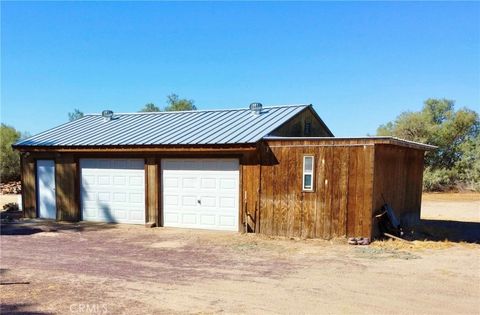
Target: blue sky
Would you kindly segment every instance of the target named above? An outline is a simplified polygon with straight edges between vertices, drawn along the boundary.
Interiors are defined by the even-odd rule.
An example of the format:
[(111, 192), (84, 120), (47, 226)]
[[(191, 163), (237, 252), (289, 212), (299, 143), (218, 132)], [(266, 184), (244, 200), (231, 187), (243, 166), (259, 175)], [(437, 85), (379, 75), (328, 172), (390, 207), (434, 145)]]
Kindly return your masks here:
[(107, 108), (119, 112), (138, 111), (147, 101), (163, 106), (167, 95), (174, 92), (183, 97), (194, 99), (199, 109), (232, 108), (245, 107), (254, 100), (266, 104), (311, 103), (336, 136), (360, 136), (374, 133), (379, 124), (392, 120), (402, 111), (421, 109), (423, 100), (432, 97), (455, 99), (458, 105), (480, 110), (480, 3), (435, 3), (386, 3), (376, 2), (354, 3), (219, 2), (79, 2), (75, 3), (1, 2), (1, 121), (33, 134), (67, 121), (67, 112), (77, 107), (86, 113), (97, 112)]

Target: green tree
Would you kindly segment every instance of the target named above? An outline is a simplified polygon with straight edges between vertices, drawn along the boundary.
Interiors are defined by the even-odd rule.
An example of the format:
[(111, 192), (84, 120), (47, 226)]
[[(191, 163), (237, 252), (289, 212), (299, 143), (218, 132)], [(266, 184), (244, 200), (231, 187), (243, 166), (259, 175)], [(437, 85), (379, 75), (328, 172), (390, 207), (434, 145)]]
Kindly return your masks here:
[(462, 183), (468, 188), (478, 191), (480, 191), (480, 132), (476, 137), (468, 139), (460, 145), (462, 153), (463, 153), (461, 158), (456, 164), (454, 170), (459, 177)]
[(416, 112), (405, 112), (399, 115), (395, 121), (380, 126), (377, 130), (377, 136), (393, 136), (409, 140), (436, 145), (438, 149), (427, 154), (425, 160), (426, 167), (425, 176), (425, 189), (430, 190), (439, 190), (452, 188), (461, 185), (474, 188), (480, 176), (469, 161), (478, 160), (478, 141), (480, 124), (478, 112), (465, 108), (455, 110), (454, 101), (445, 99), (429, 99), (424, 102), (423, 110)]
[(167, 96), (167, 105), (164, 110), (167, 111), (181, 111), (196, 110), (197, 108), (194, 104), (194, 100), (184, 99), (180, 99), (178, 95), (176, 94), (171, 94)]
[(20, 179), (20, 157), (18, 151), (12, 149), (12, 145), (21, 138), (21, 133), (16, 130), (12, 127), (2, 123), (0, 127), (0, 181), (3, 182)]
[(160, 112), (160, 108), (158, 107), (153, 103), (148, 103), (139, 111), (142, 112)]
[(73, 112), (69, 112), (68, 115), (69, 121), (73, 121), (82, 118), (84, 115), (85, 114), (78, 109), (74, 109), (74, 111)]

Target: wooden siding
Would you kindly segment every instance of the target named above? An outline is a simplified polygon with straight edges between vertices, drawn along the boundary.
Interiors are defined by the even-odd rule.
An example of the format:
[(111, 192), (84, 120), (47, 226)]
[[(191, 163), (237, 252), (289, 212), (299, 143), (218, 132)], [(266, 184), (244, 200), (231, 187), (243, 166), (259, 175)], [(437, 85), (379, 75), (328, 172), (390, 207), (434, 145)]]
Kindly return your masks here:
[[(291, 119), (271, 133), (271, 136), (288, 137), (309, 137), (307, 136), (316, 137), (328, 137), (332, 135), (324, 123), (313, 112), (309, 107)], [(305, 125), (310, 122), (310, 132), (305, 134)]]
[[(308, 238), (327, 238), (349, 236), (371, 236), (371, 220), (372, 206), (374, 145), (361, 145), (344, 143), (340, 145), (334, 141), (296, 141), (286, 140), (284, 141), (270, 141), (262, 150), (262, 158), (260, 188), (260, 217), (259, 232), (264, 234)], [(303, 155), (313, 155), (315, 159), (315, 185), (313, 193), (302, 191), (303, 161)]]
[(55, 159), (55, 184), (56, 198), (57, 220), (62, 221), (76, 221), (80, 220), (80, 212), (78, 188), (78, 166), (72, 155), (63, 155)]
[(146, 223), (153, 223), (157, 226), (162, 226), (161, 217), (159, 209), (160, 209), (161, 191), (160, 186), (161, 182), (160, 175), (160, 160), (155, 158), (147, 158), (145, 166), (146, 172), (145, 176), (146, 186), (146, 195), (145, 193), (146, 201), (145, 205), (146, 209)]
[(245, 154), (240, 160), (241, 173), (241, 183), (240, 198), (241, 202), (240, 213), (240, 231), (244, 231), (253, 232), (258, 231), (259, 217), (259, 202), (260, 180), (260, 167), (258, 154), (256, 153)]
[(37, 218), (36, 203), (36, 166), (35, 159), (30, 156), (26, 157), (23, 153), (22, 155), (21, 160), (21, 171), (22, 193), (22, 200), (24, 212), (24, 217), (29, 218)]
[[(411, 149), (389, 145), (377, 145), (375, 151), (375, 169), (374, 186), (373, 211), (379, 211), (384, 203), (382, 195), (387, 203), (391, 206), (398, 217), (403, 218), (407, 215), (414, 216), (408, 219), (420, 220), (420, 214), (423, 178), (424, 151)], [(375, 236), (378, 232), (375, 226), (373, 232)]]
[[(353, 236), (371, 237), (377, 232), (371, 215), (383, 205), (382, 193), (399, 216), (410, 213), (419, 216), (422, 184), (423, 160), (423, 150), (382, 143), (374, 139), (330, 139), (285, 139), (269, 140), (258, 144), (256, 149), (233, 153), (229, 151), (209, 153), (191, 151), (180, 153), (169, 152), (155, 153), (151, 152), (111, 153), (58, 153), (34, 152), (27, 157), (22, 153), (22, 170), (23, 200), (26, 217), (36, 217), (36, 203), (35, 160), (48, 158), (56, 160), (56, 182), (58, 219), (73, 221), (80, 219), (79, 187), (80, 183), (79, 159), (91, 157), (114, 158), (145, 158), (146, 208), (146, 220), (162, 227), (161, 176), (161, 158), (214, 158), (227, 157), (240, 159), (239, 230), (280, 236), (310, 238), (326, 238)], [(303, 155), (315, 156), (314, 192), (302, 192)]]

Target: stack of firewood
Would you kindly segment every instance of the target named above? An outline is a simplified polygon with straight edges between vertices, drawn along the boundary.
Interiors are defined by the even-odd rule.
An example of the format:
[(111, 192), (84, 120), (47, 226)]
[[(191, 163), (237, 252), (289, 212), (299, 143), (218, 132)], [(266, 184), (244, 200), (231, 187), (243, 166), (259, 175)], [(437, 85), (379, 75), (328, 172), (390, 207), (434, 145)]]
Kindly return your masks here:
[(13, 182), (1, 183), (0, 184), (0, 193), (3, 194), (20, 194), (21, 192), (21, 182), (19, 181), (11, 181)]

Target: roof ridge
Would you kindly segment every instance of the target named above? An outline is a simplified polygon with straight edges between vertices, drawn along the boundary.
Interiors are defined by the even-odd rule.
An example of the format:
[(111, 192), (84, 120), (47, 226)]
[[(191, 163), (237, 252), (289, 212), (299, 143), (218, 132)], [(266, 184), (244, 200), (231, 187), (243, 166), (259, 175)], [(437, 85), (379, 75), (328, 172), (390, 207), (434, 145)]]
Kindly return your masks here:
[[(231, 108), (229, 109), (211, 109), (197, 110), (175, 111), (169, 111), (147, 112), (117, 112), (119, 113), (114, 112), (114, 115), (147, 115), (166, 114), (185, 113), (196, 112), (194, 113), (201, 112), (217, 112), (236, 111), (240, 111), (251, 110), (248, 108)], [(311, 106), (311, 104), (285, 104), (283, 105), (275, 105), (263, 106), (262, 109), (277, 108), (296, 107), (300, 107), (305, 106), (303, 107)], [(101, 116), (101, 113), (88, 113), (83, 116)]]

